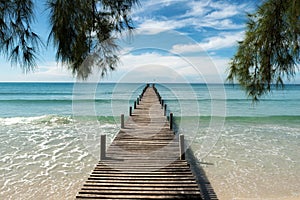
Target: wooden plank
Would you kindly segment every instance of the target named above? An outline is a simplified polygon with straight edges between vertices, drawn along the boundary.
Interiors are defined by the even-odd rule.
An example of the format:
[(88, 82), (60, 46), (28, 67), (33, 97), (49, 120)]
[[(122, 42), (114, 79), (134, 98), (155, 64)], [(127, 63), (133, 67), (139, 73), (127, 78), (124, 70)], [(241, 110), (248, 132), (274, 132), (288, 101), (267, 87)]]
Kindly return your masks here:
[(107, 190), (98, 190), (92, 189), (90, 190), (83, 190), (79, 191), (79, 194), (112, 194), (116, 195), (120, 194), (131, 195), (139, 195), (143, 194), (152, 195), (158, 195), (169, 194), (173, 195), (184, 194), (200, 194), (199, 189), (198, 191), (190, 190), (178, 190), (180, 191), (166, 190), (161, 191), (153, 190), (124, 190), (119, 190), (115, 191)]
[[(177, 182), (163, 183), (122, 183), (118, 182), (113, 183), (107, 182), (87, 182), (82, 186), (87, 187), (102, 187), (100, 186), (112, 187), (116, 186), (121, 187), (142, 187), (140, 186), (147, 187), (152, 187), (161, 188), (159, 187), (166, 188), (178, 188), (178, 184)], [(197, 183), (180, 183), (180, 187), (192, 187), (194, 188), (198, 186)]]
[(131, 196), (125, 195), (127, 196), (122, 195), (114, 194), (109, 195), (107, 194), (100, 195), (102, 194), (87, 194), (81, 195), (83, 194), (79, 194), (75, 197), (78, 199), (118, 199), (123, 200), (127, 199), (134, 200), (139, 200), (144, 199), (142, 200), (155, 199), (165, 199), (163, 200), (170, 199), (170, 200), (177, 199), (184, 199), (195, 200), (199, 200), (199, 195), (184, 195), (180, 194), (172, 195), (168, 194), (154, 195), (148, 195), (142, 194)]
[(176, 184), (178, 187), (178, 184), (194, 184), (196, 183), (195, 179), (178, 179), (174, 180), (166, 179), (149, 179), (145, 180), (131, 179), (106, 179), (91, 178), (87, 178), (89, 179), (85, 182), (88, 183), (115, 183), (120, 184), (124, 183), (141, 184), (167, 184), (165, 185), (172, 184)]
[[(174, 173), (174, 171), (151, 171), (147, 172), (143, 171), (131, 171), (126, 172), (126, 175), (139, 175), (137, 176), (144, 175), (176, 175), (180, 174), (181, 175), (193, 175), (191, 171), (189, 170), (178, 170), (177, 173)], [(94, 174), (108, 174), (121, 175), (125, 173), (121, 171), (107, 170), (104, 171), (100, 170), (95, 170), (91, 173)]]
[[(142, 166), (144, 167), (139, 167), (123, 168), (123, 169), (127, 171), (140, 172), (144, 169), (148, 171), (159, 172), (171, 172), (173, 173), (178, 171), (181, 172), (190, 172), (190, 168), (186, 167), (176, 168), (177, 167), (170, 168), (172, 167), (166, 168), (158, 169), (154, 167), (146, 167)], [(114, 168), (96, 167), (94, 170), (94, 172), (101, 171), (105, 172), (110, 171), (120, 171), (118, 167), (118, 169)]]
[(116, 175), (115, 174), (99, 175), (92, 174), (88, 177), (92, 178), (90, 179), (94, 178), (94, 180), (105, 179), (127, 179), (125, 178), (132, 180), (169, 180), (193, 180), (194, 177), (193, 176), (189, 176), (179, 175), (177, 174), (172, 176), (170, 175), (150, 175), (146, 176), (142, 175), (129, 175), (124, 174)]
[(139, 98), (139, 102), (133, 110), (130, 117), (116, 136), (106, 152), (106, 158), (98, 163), (77, 195), (76, 199), (201, 199), (199, 186), (186, 160), (179, 160), (179, 152), (178, 137), (171, 129), (158, 98), (155, 88), (151, 87), (147, 87)]
[[(199, 193), (199, 191), (197, 187), (173, 187), (169, 188), (165, 187), (145, 187), (144, 185), (131, 187), (127, 187), (123, 186), (123, 187), (118, 186), (114, 186), (104, 187), (101, 184), (101, 187), (99, 191), (102, 192), (110, 193), (110, 190), (115, 191), (128, 192), (140, 194), (143, 192), (146, 193), (152, 193), (159, 194), (172, 193), (176, 194), (179, 192), (187, 193), (191, 193), (196, 194), (194, 193)], [(85, 186), (81, 188), (81, 191), (85, 191), (87, 190), (92, 191), (96, 191), (98, 190), (98, 186)]]

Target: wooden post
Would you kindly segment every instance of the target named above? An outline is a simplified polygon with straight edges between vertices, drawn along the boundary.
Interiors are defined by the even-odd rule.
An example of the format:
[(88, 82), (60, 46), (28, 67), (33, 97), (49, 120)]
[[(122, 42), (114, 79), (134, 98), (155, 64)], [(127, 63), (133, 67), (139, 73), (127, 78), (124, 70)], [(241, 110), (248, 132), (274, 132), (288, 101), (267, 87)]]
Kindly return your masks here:
[(184, 135), (182, 134), (181, 133), (179, 137), (179, 141), (180, 155), (180, 160), (185, 160), (185, 152), (184, 139)]
[(169, 121), (170, 125), (170, 130), (174, 129), (173, 128), (173, 113), (170, 113)]
[(100, 138), (100, 160), (104, 160), (106, 157), (106, 135), (101, 135)]
[(161, 108), (165, 107), (164, 106), (164, 100), (162, 98), (161, 103)]
[(132, 106), (130, 106), (129, 109), (129, 116), (132, 116)]
[(166, 116), (167, 110), (167, 104), (164, 104), (164, 116)]
[(134, 109), (136, 109), (136, 104), (137, 104), (135, 100), (134, 102)]
[(124, 114), (121, 114), (121, 128), (125, 128), (124, 123)]
[(139, 98), (137, 98), (137, 105), (139, 105)]

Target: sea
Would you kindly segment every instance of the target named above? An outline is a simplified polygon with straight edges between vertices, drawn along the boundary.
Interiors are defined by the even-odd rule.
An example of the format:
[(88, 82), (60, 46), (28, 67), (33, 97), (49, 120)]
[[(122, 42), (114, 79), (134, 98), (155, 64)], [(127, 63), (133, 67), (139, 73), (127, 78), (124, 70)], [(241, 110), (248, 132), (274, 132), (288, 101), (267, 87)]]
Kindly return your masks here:
[[(108, 146), (120, 129), (120, 115), (124, 114), (127, 119), (129, 107), (136, 101), (145, 85), (141, 83), (0, 83), (0, 199), (73, 199), (99, 159), (99, 135), (106, 134)], [(211, 84), (161, 83), (155, 83), (167, 107), (167, 115), (172, 112), (175, 117), (177, 134), (185, 134), (187, 148), (191, 148), (200, 165), (204, 170), (215, 192), (220, 199), (256, 199), (284, 199), (291, 200), (300, 199), (300, 85), (286, 85), (284, 90), (276, 90), (261, 98), (259, 102), (253, 102), (238, 85)]]

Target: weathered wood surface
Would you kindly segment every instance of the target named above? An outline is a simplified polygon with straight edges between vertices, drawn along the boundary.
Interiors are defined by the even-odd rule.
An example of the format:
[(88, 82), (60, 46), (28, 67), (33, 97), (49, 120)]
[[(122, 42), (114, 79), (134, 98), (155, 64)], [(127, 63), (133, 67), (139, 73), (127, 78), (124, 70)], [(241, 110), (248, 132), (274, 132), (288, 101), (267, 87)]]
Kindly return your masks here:
[(153, 87), (148, 87), (133, 112), (113, 141), (107, 150), (105, 159), (99, 162), (77, 195), (76, 199), (85, 199), (89, 198), (94, 199), (201, 199), (200, 190), (195, 178), (190, 169), (189, 165), (186, 160), (180, 160), (179, 149), (178, 136), (170, 129), (170, 125), (165, 116), (161, 105)]

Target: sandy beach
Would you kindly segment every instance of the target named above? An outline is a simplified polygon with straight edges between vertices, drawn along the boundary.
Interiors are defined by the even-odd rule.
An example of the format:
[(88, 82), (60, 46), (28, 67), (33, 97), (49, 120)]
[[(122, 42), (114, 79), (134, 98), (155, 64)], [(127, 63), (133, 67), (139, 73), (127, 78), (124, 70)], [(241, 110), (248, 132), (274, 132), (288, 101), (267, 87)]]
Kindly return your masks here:
[[(96, 109), (104, 116), (92, 117), (87, 116), (76, 117), (72, 116), (72, 84), (52, 84), (49, 93), (49, 84), (27, 85), (8, 85), (1, 86), (0, 104), (1, 111), (0, 124), (0, 199), (73, 199), (99, 159), (99, 134), (106, 134), (110, 142), (119, 129), (119, 112), (115, 117), (111, 116), (112, 110), (121, 112), (128, 109), (128, 99), (137, 97), (131, 93), (140, 85), (123, 85), (123, 93), (118, 93), (111, 104), (113, 84), (104, 85), (96, 97), (96, 101), (79, 101), (80, 105), (96, 102)], [(244, 97), (242, 92), (236, 88), (228, 87), (226, 92), (231, 97), (226, 100), (227, 115), (222, 128), (210, 127), (211, 117), (208, 116), (211, 100), (207, 100), (207, 88), (202, 84), (192, 86), (197, 92), (198, 101), (187, 99), (187, 90), (184, 85), (179, 84), (166, 87), (157, 87), (176, 116), (180, 116), (182, 106), (184, 115), (176, 118), (181, 131), (185, 133), (187, 138), (191, 137), (191, 146), (196, 157), (203, 162), (211, 163), (211, 165), (201, 165), (205, 171), (216, 193), (221, 200), (249, 200), (277, 200), (281, 199), (292, 200), (300, 199), (300, 164), (299, 149), (300, 118), (297, 114), (300, 107), (297, 95), (299, 95), (299, 86), (292, 87), (284, 95), (279, 93), (272, 99), (267, 99), (256, 107), (251, 107), (248, 100), (239, 100)], [(207, 155), (203, 155), (205, 144), (215, 133), (218, 137), (216, 143)], [(195, 111), (194, 102), (199, 106), (201, 117), (192, 116)], [(199, 121), (199, 126), (195, 130), (194, 121)], [(171, 91), (176, 91), (180, 95), (174, 96)], [(287, 100), (290, 106), (283, 106)], [(218, 90), (219, 86), (215, 86), (214, 90)], [(25, 86), (27, 93), (23, 92)], [(11, 91), (12, 86), (16, 91)]]

